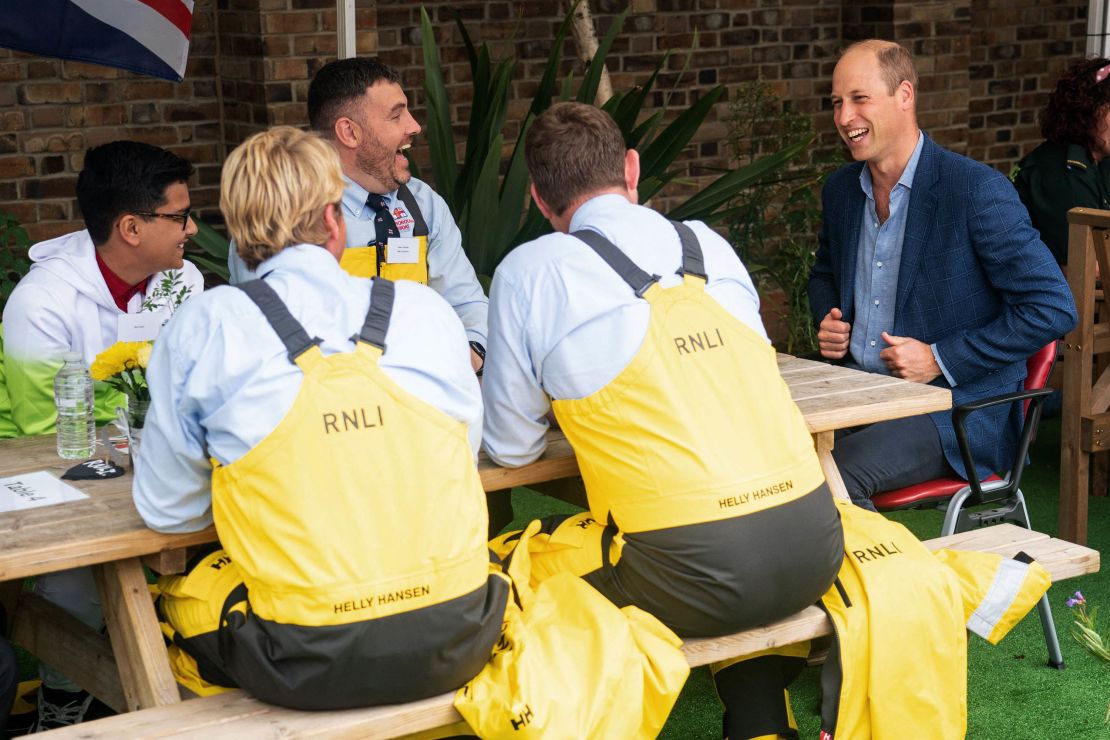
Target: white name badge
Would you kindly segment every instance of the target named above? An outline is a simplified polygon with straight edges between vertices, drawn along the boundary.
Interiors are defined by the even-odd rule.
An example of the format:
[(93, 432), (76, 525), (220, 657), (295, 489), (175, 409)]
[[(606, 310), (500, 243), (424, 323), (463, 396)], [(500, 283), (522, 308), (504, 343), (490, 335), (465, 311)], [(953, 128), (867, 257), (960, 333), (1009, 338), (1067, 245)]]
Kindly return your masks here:
[(170, 311), (164, 307), (155, 311), (132, 314), (122, 314), (118, 316), (117, 341), (126, 342), (146, 341), (156, 339), (162, 327), (170, 317)]
[(386, 262), (392, 264), (417, 264), (419, 261), (419, 243), (420, 241), (418, 237), (393, 237), (388, 239), (387, 249)]

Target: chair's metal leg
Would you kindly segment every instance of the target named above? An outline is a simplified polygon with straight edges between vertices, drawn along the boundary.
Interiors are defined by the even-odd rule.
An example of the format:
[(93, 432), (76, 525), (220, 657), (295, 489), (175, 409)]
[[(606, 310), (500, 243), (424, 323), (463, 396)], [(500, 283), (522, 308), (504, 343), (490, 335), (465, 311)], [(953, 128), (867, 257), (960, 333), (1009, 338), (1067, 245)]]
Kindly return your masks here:
[(1029, 518), (1027, 506), (1021, 489), (1017, 489), (1014, 496), (1019, 506), (1015, 511), (1016, 514), (1019, 513), (1019, 522), (1026, 528), (1031, 530), (1032, 526)]
[(1048, 649), (1049, 657), (1048, 663), (1049, 667), (1059, 670), (1063, 670), (1065, 666), (1047, 594), (1040, 601), (1037, 607)]
[[(1049, 653), (1048, 665), (1058, 670), (1063, 670), (1065, 666), (1047, 593), (1039, 602), (1037, 607)], [(1023, 494), (1019, 488), (1014, 495), (1020, 507), (1015, 512), (1020, 512), (1022, 522), (1028, 530), (1032, 528)]]
[(952, 496), (947, 505), (945, 517), (942, 527), (941, 536), (947, 536), (956, 533), (960, 515), (962, 512), (964, 503), (971, 493), (971, 486), (966, 486)]

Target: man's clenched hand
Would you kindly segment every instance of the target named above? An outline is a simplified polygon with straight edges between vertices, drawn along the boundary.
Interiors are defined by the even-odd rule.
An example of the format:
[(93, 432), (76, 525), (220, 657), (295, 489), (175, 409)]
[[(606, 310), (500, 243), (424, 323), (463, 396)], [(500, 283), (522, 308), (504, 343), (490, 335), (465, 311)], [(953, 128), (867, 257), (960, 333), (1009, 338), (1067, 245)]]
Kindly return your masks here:
[(849, 347), (851, 325), (841, 320), (842, 314), (839, 308), (833, 307), (820, 322), (818, 334), (819, 348), (822, 356), (829, 359), (841, 359), (847, 354)]
[(880, 357), (895, 376), (914, 382), (927, 383), (941, 374), (941, 370), (936, 361), (930, 346), (914, 338), (894, 336), (883, 331), (882, 338), (890, 346), (880, 352)]

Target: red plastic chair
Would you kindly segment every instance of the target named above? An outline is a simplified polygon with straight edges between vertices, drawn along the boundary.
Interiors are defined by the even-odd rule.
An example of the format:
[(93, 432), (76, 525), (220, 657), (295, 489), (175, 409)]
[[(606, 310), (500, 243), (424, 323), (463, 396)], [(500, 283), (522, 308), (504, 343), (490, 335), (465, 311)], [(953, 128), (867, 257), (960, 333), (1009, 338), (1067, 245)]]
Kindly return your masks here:
[[(941, 536), (1009, 521), (1031, 529), (1027, 508), (1020, 487), (1020, 481), (1040, 416), (1043, 402), (1053, 391), (1045, 388), (1055, 358), (1057, 341), (1053, 341), (1029, 358), (1023, 391), (960, 406), (953, 410), (953, 422), (965, 468), (974, 471), (975, 467), (966, 434), (965, 419), (979, 409), (1023, 401), (1025, 419), (1013, 465), (1004, 478), (993, 475), (981, 482), (977, 480), (966, 481), (958, 477), (941, 478), (879, 494), (871, 498), (878, 511), (934, 508), (946, 511)], [(1049, 666), (1059, 669), (1065, 668), (1048, 600), (1046, 595), (1037, 606), (1049, 651)], [(989, 506), (971, 511), (969, 507)]]

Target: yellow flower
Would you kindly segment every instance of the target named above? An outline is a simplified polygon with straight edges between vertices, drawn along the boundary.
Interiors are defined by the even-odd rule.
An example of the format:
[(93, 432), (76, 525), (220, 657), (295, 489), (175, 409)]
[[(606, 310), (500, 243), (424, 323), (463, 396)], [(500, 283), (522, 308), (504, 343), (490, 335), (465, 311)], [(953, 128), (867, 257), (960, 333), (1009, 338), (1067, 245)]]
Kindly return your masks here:
[[(145, 366), (150, 354), (151, 342), (117, 342), (97, 356), (90, 369), (90, 374), (95, 380), (104, 381), (128, 369)], [(144, 359), (138, 359), (141, 352)]]

